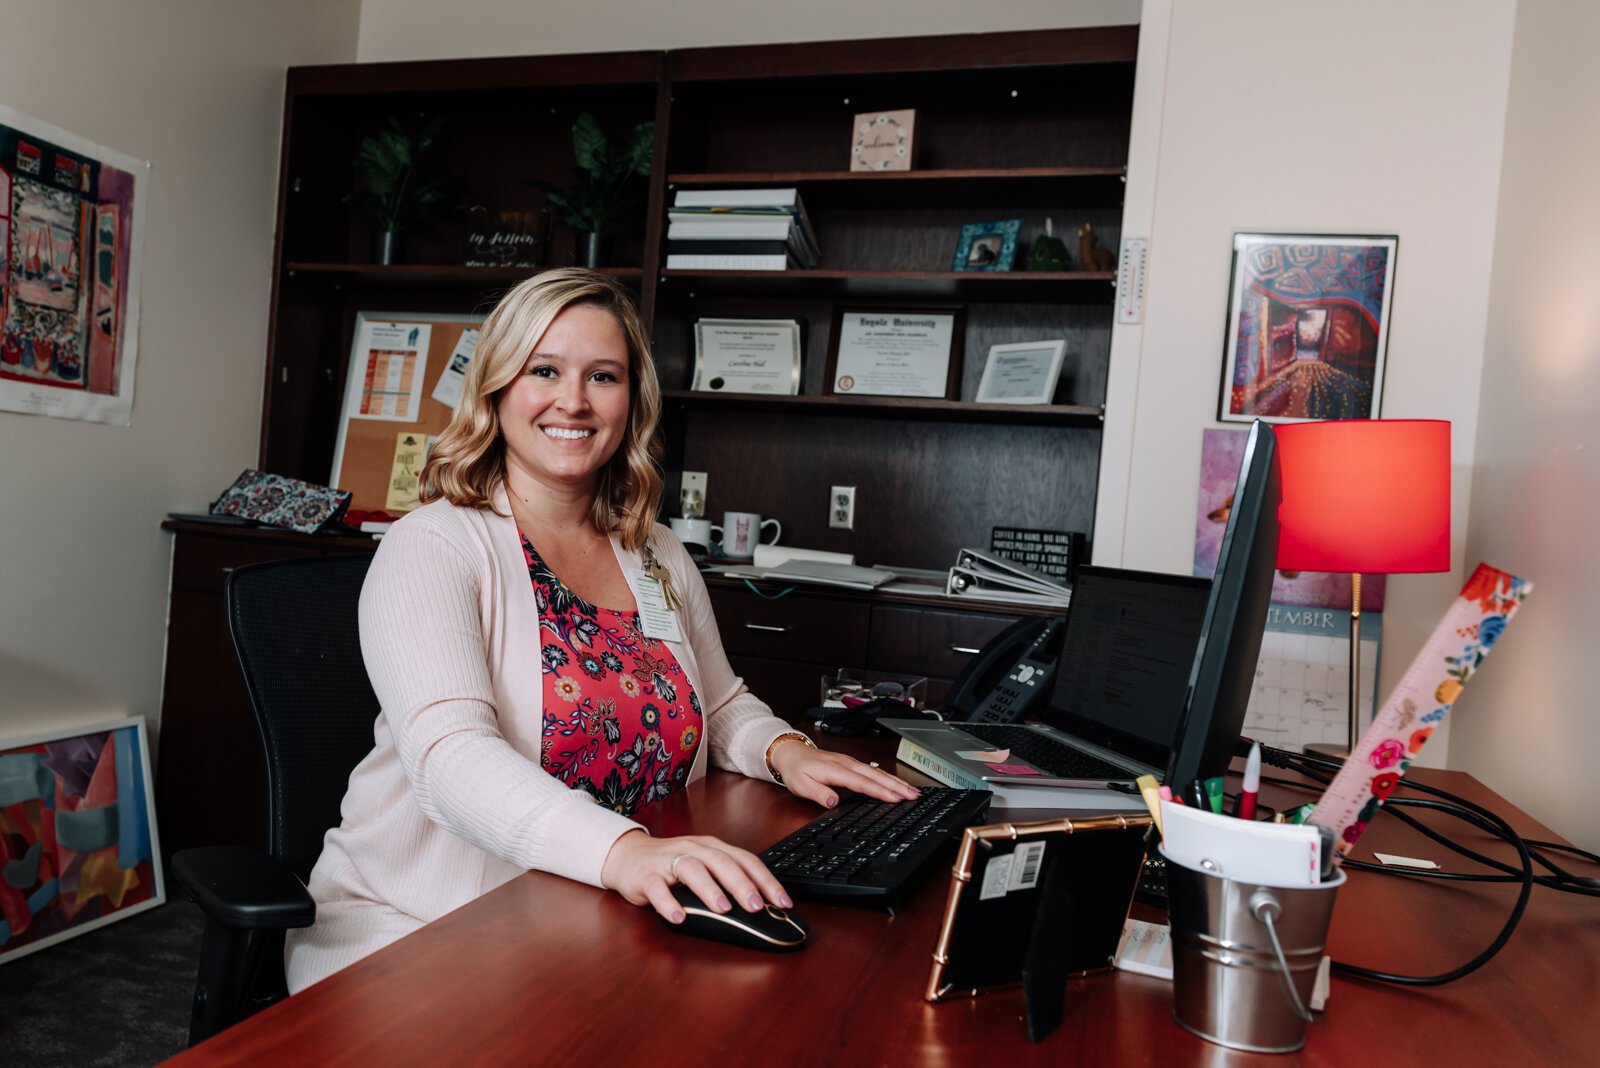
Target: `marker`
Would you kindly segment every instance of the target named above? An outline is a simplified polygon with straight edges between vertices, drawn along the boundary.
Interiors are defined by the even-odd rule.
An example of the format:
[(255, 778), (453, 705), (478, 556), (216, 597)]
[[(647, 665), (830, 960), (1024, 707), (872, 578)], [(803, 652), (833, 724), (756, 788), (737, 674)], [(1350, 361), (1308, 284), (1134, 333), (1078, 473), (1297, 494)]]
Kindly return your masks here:
[(1242, 819), (1254, 819), (1260, 782), (1261, 754), (1261, 747), (1258, 741), (1253, 743), (1248, 755), (1243, 777), (1241, 792), (1238, 799), (1235, 815)]
[(1162, 833), (1162, 823), (1160, 809), (1160, 789), (1154, 776), (1147, 774), (1136, 777), (1136, 782), (1145, 803), (1151, 814), (1158, 832)]
[(1189, 800), (1201, 811), (1210, 811), (1210, 805), (1206, 795), (1206, 788), (1202, 780), (1196, 780), (1189, 786)]
[(1223, 804), (1223, 781), (1221, 777), (1213, 777), (1204, 780), (1204, 791), (1206, 800), (1211, 811), (1215, 814), (1222, 814)]

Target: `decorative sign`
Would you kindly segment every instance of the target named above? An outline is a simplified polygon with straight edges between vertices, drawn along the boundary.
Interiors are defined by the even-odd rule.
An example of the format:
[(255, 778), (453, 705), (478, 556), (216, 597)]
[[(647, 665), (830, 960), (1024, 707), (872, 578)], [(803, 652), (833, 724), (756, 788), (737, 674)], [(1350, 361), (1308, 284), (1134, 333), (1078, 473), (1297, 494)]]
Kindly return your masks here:
[(1056, 531), (1005, 527), (992, 527), (990, 546), (992, 552), (1049, 578), (1068, 584), (1078, 564), (1082, 561), (1086, 538), (1081, 532)]
[(857, 114), (854, 119), (850, 171), (908, 171), (912, 169), (915, 116), (915, 109)]
[(962, 336), (962, 309), (948, 308), (903, 308), (879, 310), (839, 309), (835, 311), (828, 364), (828, 392), (838, 395), (859, 395), (951, 398), (957, 386), (958, 352)]
[(713, 392), (794, 395), (798, 393), (802, 352), (800, 324), (796, 320), (722, 319), (699, 319), (695, 325), (696, 362), (692, 390)]

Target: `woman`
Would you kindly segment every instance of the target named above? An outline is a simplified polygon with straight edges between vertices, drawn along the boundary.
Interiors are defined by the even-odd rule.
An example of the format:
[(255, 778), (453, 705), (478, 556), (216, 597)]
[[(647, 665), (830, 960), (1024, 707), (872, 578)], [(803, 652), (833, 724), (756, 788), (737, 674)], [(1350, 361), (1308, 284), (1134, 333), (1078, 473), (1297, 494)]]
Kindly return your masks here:
[(527, 870), (542, 870), (612, 890), (678, 924), (685, 917), (670, 888), (680, 881), (718, 911), (793, 903), (756, 855), (709, 837), (654, 838), (630, 817), (705, 773), (708, 763), (779, 783), (797, 795), (831, 807), (844, 787), (888, 801), (914, 798), (917, 791), (891, 774), (815, 747), (746, 690), (726, 661), (702, 580), (675, 536), (654, 522), (662, 489), (654, 458), (660, 394), (645, 332), (625, 290), (597, 272), (566, 268), (543, 273), (514, 287), (485, 322), (454, 416), (432, 450), (422, 476), (422, 506), (396, 524), (381, 543), (362, 593), (360, 619), (364, 661), (382, 707), (373, 750), (352, 773), (339, 827), (329, 832), (309, 884), (319, 909), (315, 925), (288, 938), (286, 964), (290, 991), (297, 991)]

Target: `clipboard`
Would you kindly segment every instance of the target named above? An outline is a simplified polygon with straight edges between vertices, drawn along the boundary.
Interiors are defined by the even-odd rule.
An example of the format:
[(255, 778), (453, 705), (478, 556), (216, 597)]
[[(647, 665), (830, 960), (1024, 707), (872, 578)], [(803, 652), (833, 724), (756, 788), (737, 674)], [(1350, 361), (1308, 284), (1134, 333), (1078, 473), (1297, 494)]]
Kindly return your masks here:
[(405, 512), (415, 506), (414, 488), (406, 505), (405, 490), (420, 474), (429, 439), (445, 429), (455, 407), (433, 397), (442, 378), (455, 362), (458, 375), (465, 361), (454, 358), (466, 332), (481, 326), (483, 316), (408, 312), (362, 312), (356, 314), (329, 485), (352, 492), (351, 510)]
[(1061, 1023), (1067, 977), (1109, 969), (1137, 888), (1153, 821), (1148, 813), (1126, 813), (1083, 818), (967, 827), (955, 865), (924, 1000), (934, 1002), (1022, 985), (1026, 990), (1030, 1039), (1036, 1043)]

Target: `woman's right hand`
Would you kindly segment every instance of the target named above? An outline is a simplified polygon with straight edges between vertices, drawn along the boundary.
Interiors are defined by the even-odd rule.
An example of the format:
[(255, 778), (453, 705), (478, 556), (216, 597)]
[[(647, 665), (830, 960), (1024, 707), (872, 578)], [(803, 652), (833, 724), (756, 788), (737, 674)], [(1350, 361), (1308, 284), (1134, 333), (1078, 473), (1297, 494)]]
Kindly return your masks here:
[(640, 830), (630, 830), (615, 841), (603, 865), (601, 876), (603, 885), (618, 892), (633, 905), (650, 905), (666, 920), (677, 925), (686, 918), (682, 907), (670, 890), (675, 881), (683, 883), (714, 911), (727, 913), (736, 901), (746, 912), (758, 912), (769, 902), (788, 909), (794, 904), (780, 883), (755, 854), (708, 836), (655, 838)]

